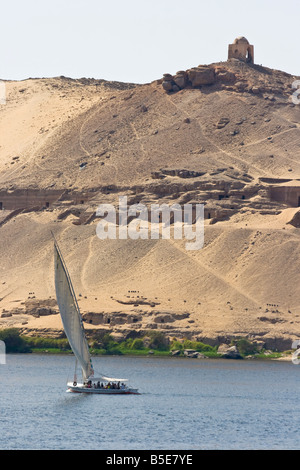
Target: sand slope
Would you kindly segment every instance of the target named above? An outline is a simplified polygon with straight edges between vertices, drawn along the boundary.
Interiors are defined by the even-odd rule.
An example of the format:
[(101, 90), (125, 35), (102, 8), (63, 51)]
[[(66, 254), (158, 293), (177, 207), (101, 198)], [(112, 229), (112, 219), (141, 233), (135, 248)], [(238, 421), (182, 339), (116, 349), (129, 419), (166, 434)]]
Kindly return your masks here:
[[(19, 190), (68, 191), (68, 198), (58, 198), (47, 207), (27, 207), (23, 194), (17, 199), (14, 207), (28, 208), (14, 217), (11, 209), (1, 210), (1, 227), (0, 327), (17, 326), (28, 332), (52, 334), (61, 329), (59, 314), (39, 315), (35, 309), (55, 298), (53, 274), (53, 246), (50, 230), (54, 230), (69, 268), (82, 312), (86, 317), (86, 328), (101, 328), (117, 332), (144, 331), (150, 328), (161, 329), (171, 336), (184, 336), (202, 339), (247, 336), (287, 347), (291, 339), (300, 335), (300, 267), (299, 229), (288, 223), (299, 209), (285, 202), (269, 199), (269, 179), (295, 187), (300, 176), (299, 140), (300, 108), (292, 105), (287, 90), (293, 78), (281, 72), (241, 68), (234, 62), (224, 65), (253, 87), (257, 82), (270, 85), (268, 92), (256, 94), (220, 84), (199, 89), (190, 88), (170, 95), (164, 91), (160, 81), (140, 86), (91, 80), (51, 79), (31, 79), (21, 82), (7, 82), (7, 105), (0, 107), (0, 188), (15, 197)], [(187, 252), (184, 240), (100, 240), (96, 234), (97, 218), (88, 219), (102, 202), (117, 203), (119, 195), (127, 195), (129, 203), (171, 203), (203, 202), (206, 208), (204, 249)], [(79, 205), (71, 194), (89, 193)], [(224, 116), (228, 122), (223, 128), (217, 125)], [(195, 172), (187, 177), (181, 170)]]

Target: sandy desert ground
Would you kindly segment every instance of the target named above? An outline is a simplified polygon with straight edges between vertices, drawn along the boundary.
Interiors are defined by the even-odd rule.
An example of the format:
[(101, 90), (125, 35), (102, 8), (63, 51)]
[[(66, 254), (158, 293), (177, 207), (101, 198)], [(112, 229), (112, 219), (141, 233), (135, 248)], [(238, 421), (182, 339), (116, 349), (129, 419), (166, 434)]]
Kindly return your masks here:
[[(65, 77), (30, 79), (19, 82), (6, 82), (7, 104), (0, 106), (0, 234), (1, 239), (0, 328), (17, 327), (28, 334), (61, 335), (62, 326), (55, 302), (52, 230), (57, 238), (71, 275), (86, 329), (101, 329), (124, 335), (156, 328), (173, 337), (187, 337), (210, 341), (220, 341), (233, 336), (244, 336), (267, 342), (269, 347), (288, 349), (292, 340), (300, 337), (300, 269), (299, 230), (300, 164), (300, 107), (291, 103), (293, 77), (282, 72), (230, 61), (213, 65), (217, 79), (211, 86), (189, 87), (175, 93), (166, 93), (160, 80), (145, 85), (127, 84), (89, 79), (73, 80)], [(104, 203), (118, 204), (119, 196), (128, 196), (128, 204), (205, 204), (204, 248), (187, 252), (184, 239), (134, 240), (100, 240), (95, 232), (99, 220), (95, 215), (98, 205)], [(224, 80), (226, 72), (231, 72), (229, 81)]]

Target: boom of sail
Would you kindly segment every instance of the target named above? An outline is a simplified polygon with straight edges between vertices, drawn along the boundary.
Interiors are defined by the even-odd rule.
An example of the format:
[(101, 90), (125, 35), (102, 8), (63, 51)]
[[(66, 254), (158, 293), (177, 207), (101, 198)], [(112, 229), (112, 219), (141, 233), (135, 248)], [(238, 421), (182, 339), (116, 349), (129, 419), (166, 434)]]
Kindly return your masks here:
[(77, 301), (75, 295), (70, 276), (57, 243), (54, 241), (55, 284), (57, 301), (65, 332), (71, 347), (77, 360), (81, 367), (82, 371), (83, 379), (86, 380), (94, 374), (92, 363), (82, 321), (82, 319)]

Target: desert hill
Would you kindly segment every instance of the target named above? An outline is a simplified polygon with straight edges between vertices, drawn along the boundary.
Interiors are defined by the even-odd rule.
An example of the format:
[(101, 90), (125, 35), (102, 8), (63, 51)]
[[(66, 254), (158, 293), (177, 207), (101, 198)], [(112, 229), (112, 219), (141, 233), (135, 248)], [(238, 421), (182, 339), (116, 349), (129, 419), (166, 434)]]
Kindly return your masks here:
[[(129, 84), (90, 79), (75, 80), (64, 77), (6, 82), (7, 104), (0, 107), (0, 232), (2, 249), (0, 287), (0, 328), (15, 326), (30, 334), (60, 335), (62, 328), (55, 301), (53, 266), (53, 242), (49, 230), (55, 233), (69, 269), (87, 329), (101, 329), (124, 335), (141, 333), (154, 327), (173, 337), (189, 337), (213, 343), (235, 336), (244, 336), (265, 342), (266, 346), (288, 349), (293, 339), (300, 336), (300, 261), (299, 238), (300, 164), (300, 107), (291, 102), (292, 84), (297, 78), (282, 72), (233, 60), (199, 67), (169, 75), (145, 85)], [(184, 240), (100, 240), (96, 234), (98, 205), (104, 203), (117, 204), (121, 195), (128, 196), (128, 204), (168, 204), (203, 203), (205, 218), (204, 248), (187, 252)]]

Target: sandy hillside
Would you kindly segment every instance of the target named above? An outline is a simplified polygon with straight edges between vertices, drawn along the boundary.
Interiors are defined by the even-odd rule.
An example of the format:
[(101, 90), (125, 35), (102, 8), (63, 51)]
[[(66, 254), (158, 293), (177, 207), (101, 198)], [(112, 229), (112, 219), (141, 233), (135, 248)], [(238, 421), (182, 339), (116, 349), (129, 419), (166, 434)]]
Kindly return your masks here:
[[(0, 107), (0, 232), (2, 249), (0, 287), (0, 327), (16, 326), (31, 334), (59, 335), (62, 328), (55, 301), (51, 230), (55, 233), (69, 269), (87, 329), (104, 329), (125, 335), (156, 328), (171, 336), (217, 341), (234, 336), (246, 336), (265, 341), (270, 346), (288, 349), (291, 340), (300, 336), (300, 266), (298, 201), (300, 196), (300, 107), (291, 103), (293, 77), (282, 72), (231, 61), (213, 65), (216, 80), (209, 86), (189, 87), (173, 93), (166, 92), (160, 80), (144, 85), (125, 84), (88, 79), (74, 80), (63, 77), (48, 79), (30, 79), (20, 82), (7, 82), (7, 104)], [(95, 233), (99, 219), (94, 215), (100, 203), (118, 204), (121, 195), (127, 195), (128, 203), (159, 204), (203, 203), (205, 215), (205, 241), (202, 250), (186, 251), (185, 240), (100, 240)]]

